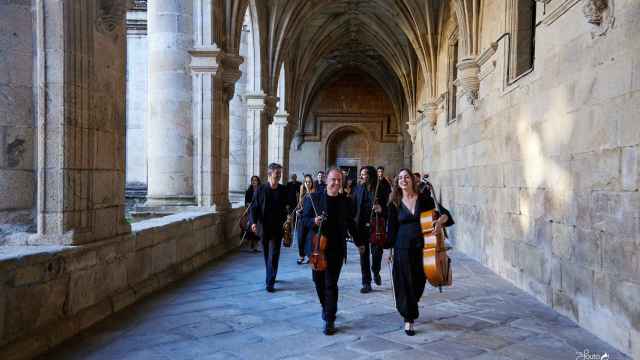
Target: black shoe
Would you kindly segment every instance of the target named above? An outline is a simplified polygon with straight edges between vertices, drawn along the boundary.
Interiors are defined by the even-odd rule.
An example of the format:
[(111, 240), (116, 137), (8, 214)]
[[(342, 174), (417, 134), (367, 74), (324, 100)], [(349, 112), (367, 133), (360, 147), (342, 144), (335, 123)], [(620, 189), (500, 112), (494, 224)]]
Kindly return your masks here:
[(267, 286), (266, 287), (266, 291), (271, 293), (275, 292), (275, 289), (273, 285), (269, 285)]
[(377, 286), (380, 286), (381, 284), (381, 278), (380, 274), (374, 274), (374, 281)]
[(413, 322), (411, 321), (407, 322), (405, 322), (404, 327), (405, 334), (409, 336), (413, 336), (415, 335), (415, 331), (413, 328)]
[(304, 258), (298, 258), (296, 261), (297, 264), (299, 265), (303, 264), (304, 260)]
[(365, 284), (367, 285), (362, 285), (364, 286), (360, 289), (360, 293), (364, 294), (368, 293), (372, 291), (371, 285), (369, 284)]
[(333, 322), (328, 322), (328, 320), (325, 324), (323, 331), (324, 334), (328, 336), (334, 335), (336, 331), (335, 326)]

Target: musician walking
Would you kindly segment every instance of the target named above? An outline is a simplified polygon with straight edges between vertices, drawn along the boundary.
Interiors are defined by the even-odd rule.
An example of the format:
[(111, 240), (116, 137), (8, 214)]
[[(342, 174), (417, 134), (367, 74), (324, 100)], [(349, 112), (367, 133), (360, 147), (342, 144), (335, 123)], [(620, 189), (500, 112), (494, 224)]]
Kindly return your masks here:
[[(433, 210), (436, 206), (435, 202), (431, 196), (419, 193), (419, 185), (409, 169), (401, 169), (393, 185), (388, 210), (388, 239), (392, 246), (391, 255), (387, 260), (392, 262), (392, 274), (397, 310), (404, 319), (404, 329), (406, 334), (410, 336), (416, 335), (412, 323), (419, 317), (418, 303), (424, 291), (426, 280), (423, 265), (423, 251), (424, 243), (420, 223), (420, 214), (425, 211)], [(453, 225), (453, 221), (448, 211), (440, 206), (443, 212), (435, 224), (435, 231), (438, 232), (447, 226)]]
[(249, 222), (251, 225), (251, 230), (261, 238), (266, 271), (266, 290), (269, 292), (275, 292), (275, 283), (278, 267), (280, 251), (283, 234), (283, 225), (287, 218), (287, 204), (288, 200), (287, 188), (283, 185), (279, 184), (282, 174), (282, 165), (275, 163), (271, 163), (268, 167), (268, 181), (266, 184), (259, 186), (254, 195), (254, 200), (249, 212)]
[(309, 257), (311, 250), (312, 232), (307, 230), (308, 228), (302, 225), (301, 217), (305, 198), (311, 193), (317, 192), (311, 174), (304, 175), (304, 183), (300, 188), (298, 205), (296, 207), (297, 216), (298, 216), (297, 225), (295, 230), (298, 243), (299, 257), (296, 264), (305, 264), (309, 262)]
[(346, 261), (346, 243), (347, 231), (355, 234), (356, 228), (353, 219), (351, 202), (344, 194), (340, 194), (343, 178), (342, 173), (337, 169), (331, 169), (327, 175), (327, 183), (325, 191), (312, 193), (305, 198), (302, 215), (303, 223), (309, 230), (317, 233), (322, 225), (322, 233), (327, 239), (327, 245), (324, 254), (328, 264), (324, 271), (312, 271), (312, 275), (319, 301), (322, 307), (322, 317), (325, 322), (323, 333), (327, 335), (333, 335), (336, 331), (335, 324), (338, 296), (338, 281), (343, 263)]
[(372, 221), (375, 215), (385, 217), (388, 193), (378, 186), (378, 179), (375, 168), (371, 166), (361, 168), (360, 173), (361, 183), (357, 185), (352, 197), (355, 209), (355, 220), (357, 228), (357, 235), (354, 236), (359, 240), (354, 241), (359, 250), (362, 279), (362, 284), (361, 293), (367, 293), (371, 292), (372, 273), (376, 285), (381, 285), (380, 271), (383, 252), (383, 248), (376, 245), (370, 244), (370, 240), (372, 229)]

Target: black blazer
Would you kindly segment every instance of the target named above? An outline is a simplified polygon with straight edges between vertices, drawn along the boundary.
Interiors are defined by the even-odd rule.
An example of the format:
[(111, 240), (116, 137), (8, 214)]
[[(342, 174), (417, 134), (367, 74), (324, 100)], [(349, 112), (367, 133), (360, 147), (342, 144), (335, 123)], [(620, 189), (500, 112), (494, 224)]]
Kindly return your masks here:
[(250, 187), (245, 191), (245, 206), (249, 206), (251, 203), (253, 199), (254, 193), (253, 187), (252, 186), (248, 186)]
[[(371, 213), (371, 205), (365, 206), (369, 201), (370, 196), (364, 184), (358, 184), (353, 192), (352, 198), (354, 209), (354, 218), (356, 225), (360, 228), (369, 222)], [(389, 195), (381, 185), (378, 189), (378, 193), (377, 200), (382, 209), (382, 215), (386, 220), (387, 216), (387, 204)]]
[[(353, 236), (357, 236), (356, 226), (353, 220), (353, 211), (350, 200), (343, 194), (339, 194), (338, 197), (340, 200), (341, 204), (338, 208), (339, 213), (337, 217), (339, 220), (337, 230), (330, 233), (339, 234), (338, 238), (328, 238), (327, 254), (331, 253), (346, 259), (346, 245), (347, 231)], [(305, 197), (301, 219), (301, 224), (304, 228), (301, 235), (306, 237), (309, 232), (317, 233), (318, 228), (315, 224), (316, 213), (313, 206), (315, 206), (315, 209), (319, 215), (327, 211), (327, 196), (326, 192), (315, 192)]]
[[(388, 206), (389, 214), (387, 225), (387, 237), (392, 247), (396, 249), (421, 248), (424, 246), (424, 242), (420, 225), (420, 216), (421, 212), (432, 210), (436, 207), (434, 200), (428, 196), (420, 194), (416, 202), (415, 213), (411, 214), (410, 209), (407, 209), (405, 205), (401, 203), (398, 208), (393, 202)], [(440, 205), (443, 214), (448, 215), (448, 220), (445, 224), (446, 227), (453, 225), (454, 221), (449, 211)]]
[(263, 238), (264, 232), (264, 221), (266, 212), (269, 212), (271, 219), (275, 219), (276, 223), (274, 224), (269, 224), (269, 226), (273, 226), (277, 230), (277, 234), (280, 239), (282, 236), (282, 226), (286, 220), (287, 216), (287, 190), (284, 185), (278, 184), (277, 189), (279, 198), (282, 200), (282, 205), (279, 209), (274, 208), (270, 201), (268, 194), (270, 186), (271, 185), (267, 183), (259, 186), (254, 195), (254, 199), (249, 211), (249, 225), (257, 224), (257, 235)]

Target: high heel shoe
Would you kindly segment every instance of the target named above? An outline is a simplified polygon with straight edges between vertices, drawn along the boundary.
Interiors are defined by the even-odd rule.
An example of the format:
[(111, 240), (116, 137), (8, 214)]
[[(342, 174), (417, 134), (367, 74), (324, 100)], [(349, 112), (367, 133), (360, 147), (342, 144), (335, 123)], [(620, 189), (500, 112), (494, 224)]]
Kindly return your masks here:
[(405, 322), (404, 330), (406, 334), (406, 335), (410, 336), (414, 336), (415, 335), (415, 331), (413, 327), (413, 323), (409, 322)]

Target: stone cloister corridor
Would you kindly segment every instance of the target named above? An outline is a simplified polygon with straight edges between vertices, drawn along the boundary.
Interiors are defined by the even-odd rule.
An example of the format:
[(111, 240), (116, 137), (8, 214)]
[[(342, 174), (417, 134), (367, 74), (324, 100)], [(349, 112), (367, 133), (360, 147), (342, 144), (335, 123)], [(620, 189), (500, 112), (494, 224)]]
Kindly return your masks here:
[[(640, 0), (0, 0), (0, 359), (62, 358), (267, 358), (459, 358), (470, 359), (589, 358), (585, 353), (640, 360)], [(349, 259), (341, 278), (337, 335), (324, 336), (309, 266), (297, 266), (294, 251), (284, 248), (276, 293), (265, 292), (263, 255), (247, 252), (240, 229), (253, 175), (266, 182), (268, 163), (282, 164), (282, 183), (337, 166), (353, 178), (362, 166), (383, 166), (391, 179), (404, 167), (428, 176), (456, 223), (447, 230), (454, 257), (454, 283), (441, 294), (429, 286), (421, 302), (415, 338), (403, 334), (401, 318), (394, 309), (388, 274), (383, 270), (383, 285), (370, 294), (358, 293), (356, 248), (349, 243)]]

